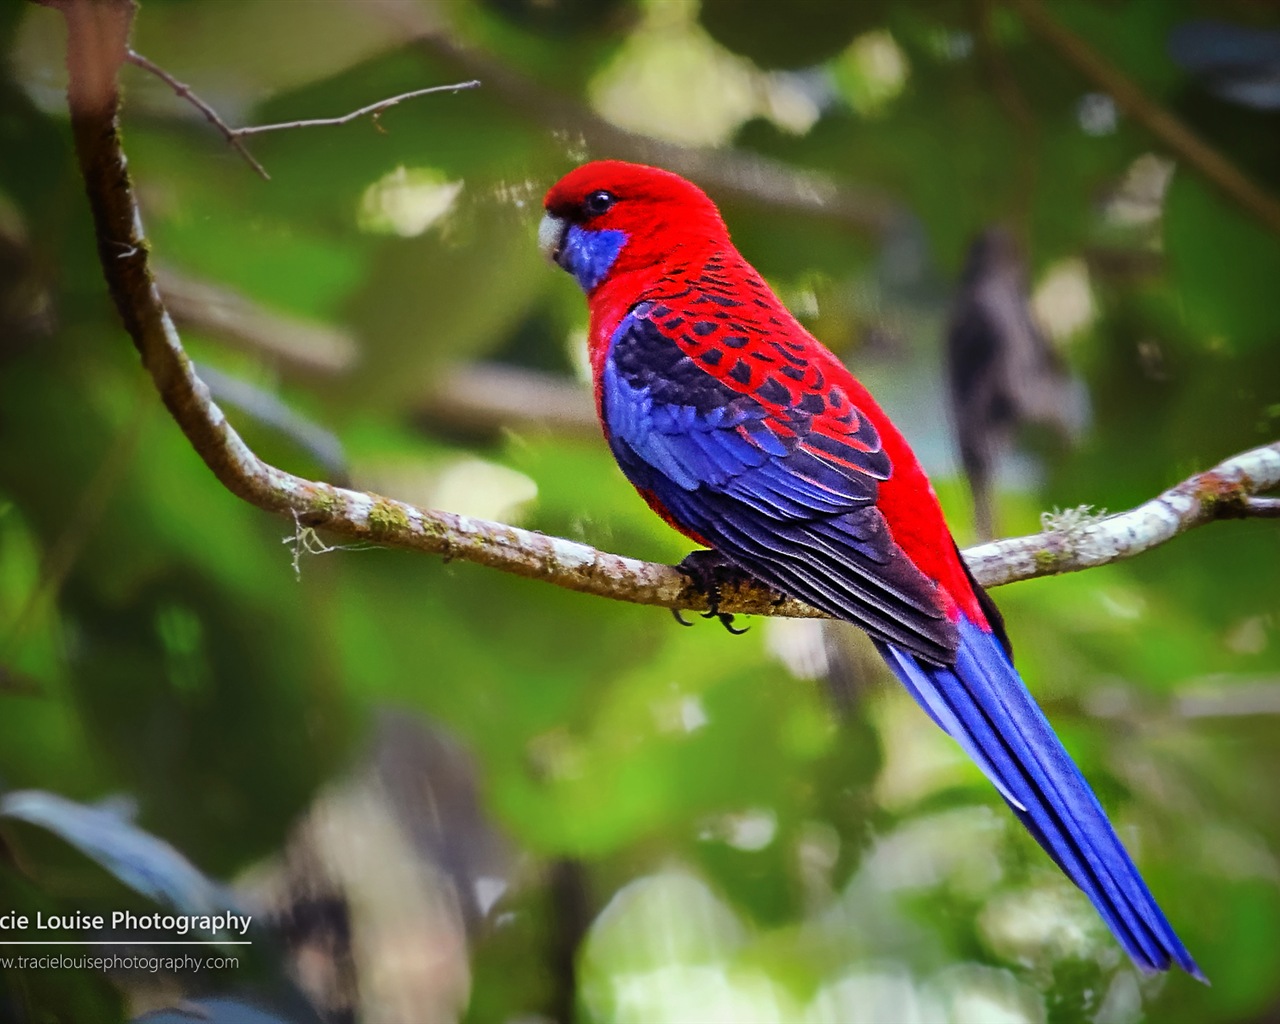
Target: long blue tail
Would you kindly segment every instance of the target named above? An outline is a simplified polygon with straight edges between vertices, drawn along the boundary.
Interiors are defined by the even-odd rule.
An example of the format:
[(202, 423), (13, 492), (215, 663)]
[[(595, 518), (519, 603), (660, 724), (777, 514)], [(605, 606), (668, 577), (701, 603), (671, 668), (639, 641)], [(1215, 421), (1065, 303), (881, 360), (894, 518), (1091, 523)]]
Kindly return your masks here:
[(1088, 785), (1027, 690), (997, 639), (962, 616), (959, 623), (961, 640), (954, 668), (922, 664), (912, 655), (886, 643), (876, 645), (895, 674), (940, 727), (953, 737), (987, 775), (1026, 827), (1070, 879), (1083, 890), (1136, 964), (1147, 972), (1167, 970), (1174, 962), (1200, 981), (1206, 979), (1161, 912)]

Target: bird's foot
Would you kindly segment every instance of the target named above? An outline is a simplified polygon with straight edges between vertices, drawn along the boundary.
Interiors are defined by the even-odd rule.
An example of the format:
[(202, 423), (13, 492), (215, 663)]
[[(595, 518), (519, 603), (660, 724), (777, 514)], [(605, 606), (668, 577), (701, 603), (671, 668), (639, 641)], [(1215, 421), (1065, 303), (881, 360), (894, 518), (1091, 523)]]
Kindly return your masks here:
[[(701, 613), (703, 618), (717, 618), (727, 631), (735, 635), (745, 633), (747, 628), (736, 628), (733, 624), (735, 615), (719, 611), (722, 587), (753, 582), (753, 577), (713, 550), (696, 550), (684, 558), (678, 567), (708, 599), (708, 611)], [(673, 614), (682, 625), (692, 625), (674, 609)]]

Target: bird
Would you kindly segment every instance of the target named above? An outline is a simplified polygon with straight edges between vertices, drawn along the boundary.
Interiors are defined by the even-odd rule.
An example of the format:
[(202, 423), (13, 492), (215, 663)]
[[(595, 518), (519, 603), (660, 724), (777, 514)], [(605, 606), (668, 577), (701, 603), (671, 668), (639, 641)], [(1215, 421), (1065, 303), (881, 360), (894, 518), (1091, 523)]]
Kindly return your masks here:
[(1034, 424), (1047, 428), (1063, 445), (1077, 441), (1087, 418), (1087, 395), (1080, 381), (1070, 374), (1031, 310), (1025, 262), (1013, 232), (996, 225), (983, 230), (970, 245), (961, 278), (952, 301), (945, 337), (949, 401), (960, 458), (973, 497), (975, 526), (980, 537), (988, 540), (995, 536), (996, 525), (992, 494), (995, 473), (1022, 427)]
[(999, 611), (968, 568), (948, 528), (932, 485), (902, 434), (844, 364), (801, 325), (734, 245), (715, 202), (693, 183), (663, 168), (603, 159), (576, 167), (547, 191), (537, 241), (544, 255), (574, 278), (587, 297), (588, 349), (597, 412), (615, 462), (651, 509), (710, 555), (692, 575), (712, 594), (716, 564), (863, 629), (902, 685), (931, 719), (960, 745), (1054, 862), (1085, 894), (1136, 965), (1147, 974), (1179, 967), (1202, 982), (1204, 976), (1155, 901), (1094, 794), (1014, 668), (1009, 640)]

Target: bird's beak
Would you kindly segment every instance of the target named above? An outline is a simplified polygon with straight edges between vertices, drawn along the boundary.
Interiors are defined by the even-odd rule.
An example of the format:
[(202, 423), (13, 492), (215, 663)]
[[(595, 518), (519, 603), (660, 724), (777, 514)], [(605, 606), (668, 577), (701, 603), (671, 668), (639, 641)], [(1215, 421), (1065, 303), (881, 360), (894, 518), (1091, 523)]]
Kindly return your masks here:
[(558, 265), (564, 246), (565, 238), (569, 223), (563, 218), (546, 213), (540, 223), (538, 233), (538, 246), (545, 257)]

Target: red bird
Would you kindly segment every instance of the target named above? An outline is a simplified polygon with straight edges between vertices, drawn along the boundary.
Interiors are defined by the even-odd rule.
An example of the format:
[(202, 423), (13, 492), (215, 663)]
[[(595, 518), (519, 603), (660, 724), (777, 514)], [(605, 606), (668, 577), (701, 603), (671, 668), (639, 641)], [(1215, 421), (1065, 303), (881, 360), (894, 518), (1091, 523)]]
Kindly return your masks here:
[(802, 327), (732, 244), (718, 209), (696, 185), (658, 168), (604, 160), (577, 168), (548, 191), (538, 241), (546, 256), (573, 275), (587, 295), (590, 312), (589, 345), (597, 408), (609, 445), (622, 470), (652, 508), (670, 524), (751, 578), (865, 629), (899, 680), (933, 720), (960, 744), (1055, 862), (1084, 891), (1139, 968), (1156, 972), (1176, 964), (1200, 980), (1203, 976), (1159, 909), (1100, 806), (1012, 665), (1002, 619), (958, 552), (929, 481), (902, 435), (845, 366)]

